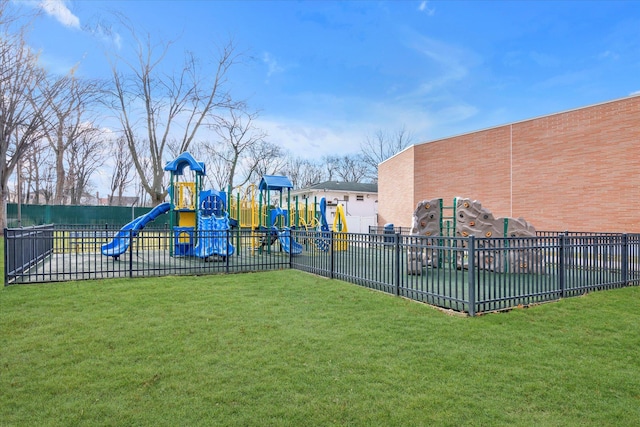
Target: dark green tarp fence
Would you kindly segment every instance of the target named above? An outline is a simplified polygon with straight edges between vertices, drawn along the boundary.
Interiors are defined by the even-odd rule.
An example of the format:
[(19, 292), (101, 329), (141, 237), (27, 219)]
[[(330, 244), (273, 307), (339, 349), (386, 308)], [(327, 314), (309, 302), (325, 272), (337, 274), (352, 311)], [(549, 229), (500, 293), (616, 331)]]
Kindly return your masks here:
[[(149, 207), (96, 206), (50, 205), (21, 205), (21, 221), (18, 220), (18, 205), (13, 203), (7, 203), (7, 227), (10, 228), (49, 224), (78, 225), (100, 225), (121, 226), (140, 216), (149, 212), (153, 208)], [(165, 214), (149, 225), (150, 228), (161, 228), (168, 227), (169, 221), (169, 216)]]

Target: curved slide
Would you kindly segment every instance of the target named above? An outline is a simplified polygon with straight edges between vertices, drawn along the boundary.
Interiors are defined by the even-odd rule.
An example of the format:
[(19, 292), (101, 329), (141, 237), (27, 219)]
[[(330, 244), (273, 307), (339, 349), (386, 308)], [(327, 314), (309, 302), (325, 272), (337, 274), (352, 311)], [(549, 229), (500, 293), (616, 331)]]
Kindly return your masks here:
[(110, 256), (116, 259), (129, 248), (132, 238), (137, 236), (138, 232), (144, 228), (149, 222), (153, 221), (159, 216), (166, 213), (170, 210), (170, 203), (166, 202), (154, 207), (150, 212), (135, 219), (123, 227), (114, 237), (109, 243), (102, 245), (101, 250), (102, 254), (106, 256)]
[[(284, 227), (280, 232), (276, 227), (272, 227), (273, 231), (277, 232), (279, 241), (283, 250), (287, 253), (294, 255), (298, 255), (302, 252), (303, 246), (291, 238), (290, 228)], [(291, 247), (289, 246), (291, 242)]]
[(198, 211), (198, 240), (195, 248), (195, 256), (205, 259), (213, 255), (224, 257), (234, 254), (234, 248), (227, 237), (227, 231), (229, 228), (229, 215), (225, 213), (224, 217), (216, 217), (215, 215), (203, 216)]

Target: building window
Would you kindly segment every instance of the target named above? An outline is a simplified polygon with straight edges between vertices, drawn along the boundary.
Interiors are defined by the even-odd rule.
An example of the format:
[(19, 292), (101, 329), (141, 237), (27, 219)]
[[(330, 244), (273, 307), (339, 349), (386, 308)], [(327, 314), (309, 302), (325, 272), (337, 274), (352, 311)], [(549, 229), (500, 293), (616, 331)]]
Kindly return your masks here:
[(362, 195), (357, 195), (356, 198), (357, 201), (364, 201), (364, 196)]
[(349, 200), (349, 196), (348, 195), (344, 195), (343, 201), (344, 200), (346, 202), (350, 201)]

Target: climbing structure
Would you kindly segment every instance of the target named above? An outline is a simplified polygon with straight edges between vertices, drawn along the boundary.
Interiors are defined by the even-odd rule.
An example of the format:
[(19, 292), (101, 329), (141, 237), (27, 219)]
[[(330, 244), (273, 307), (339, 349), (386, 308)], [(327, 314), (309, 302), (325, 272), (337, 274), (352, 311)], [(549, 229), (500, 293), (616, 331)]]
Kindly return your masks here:
[(206, 260), (219, 259), (225, 259), (234, 252), (234, 247), (230, 242), (227, 235), (230, 225), (227, 209), (225, 203), (226, 193), (222, 191), (210, 190), (203, 190), (203, 183), (206, 172), (204, 163), (196, 161), (189, 152), (184, 152), (175, 159), (167, 164), (164, 169), (170, 173), (170, 205), (171, 209), (170, 224), (174, 234), (170, 248), (171, 256), (195, 256)]
[[(501, 238), (536, 237), (535, 228), (523, 218), (495, 218), (492, 213), (479, 202), (466, 198), (455, 198), (452, 206), (444, 206), (443, 199), (424, 200), (418, 203), (413, 215), (411, 235), (429, 237), (423, 244), (427, 249), (411, 249), (408, 254), (408, 274), (421, 274), (422, 268), (427, 265), (442, 267), (445, 262), (454, 263), (458, 269), (466, 266), (462, 252), (458, 251), (454, 254), (443, 249), (466, 244), (464, 240), (451, 239), (455, 237)], [(535, 272), (529, 266), (541, 266), (539, 250), (514, 250), (513, 245), (523, 244), (520, 240), (479, 240), (476, 263), (478, 268), (501, 272)], [(500, 244), (511, 250), (501, 252), (494, 250)], [(491, 247), (492, 251), (481, 251), (483, 247)], [(441, 249), (430, 249), (430, 246), (439, 246)]]
[[(287, 177), (274, 175), (264, 175), (261, 180), (258, 189), (260, 192), (258, 211), (262, 214), (259, 216), (258, 229), (267, 231), (266, 234), (258, 234), (260, 237), (254, 245), (254, 249), (261, 251), (266, 248), (269, 252), (271, 246), (277, 239), (280, 243), (282, 250), (293, 255), (299, 255), (302, 251), (303, 247), (292, 238), (290, 233), (291, 221), (290, 211), (282, 208), (284, 201), (284, 190), (287, 190), (287, 204), (289, 207), (291, 199), (290, 192), (293, 187), (293, 185)], [(279, 196), (279, 200), (275, 200), (279, 205), (272, 205), (272, 196), (273, 192), (277, 192)], [(263, 205), (265, 206), (264, 212)]]
[(478, 201), (464, 198), (455, 198), (456, 224), (456, 234), (460, 236), (465, 237), (472, 235), (476, 237), (535, 237), (536, 233), (535, 228), (523, 218), (494, 218), (493, 214)]
[(195, 244), (196, 216), (199, 196), (206, 171), (204, 163), (198, 162), (186, 151), (166, 165), (164, 170), (170, 172), (170, 201), (171, 205), (170, 224), (174, 233), (174, 237), (171, 247), (171, 255), (182, 256), (193, 255), (193, 248)]
[[(434, 239), (443, 236), (443, 227), (445, 223), (443, 220), (443, 199), (432, 199), (419, 202), (414, 212), (411, 230), (411, 235), (427, 236), (430, 239), (422, 239), (420, 243), (424, 243), (427, 247), (438, 245), (438, 239)], [(425, 249), (421, 248), (416, 245), (411, 248), (408, 253), (408, 274), (421, 274), (423, 266), (428, 265), (434, 265), (438, 263), (438, 251), (429, 248)]]

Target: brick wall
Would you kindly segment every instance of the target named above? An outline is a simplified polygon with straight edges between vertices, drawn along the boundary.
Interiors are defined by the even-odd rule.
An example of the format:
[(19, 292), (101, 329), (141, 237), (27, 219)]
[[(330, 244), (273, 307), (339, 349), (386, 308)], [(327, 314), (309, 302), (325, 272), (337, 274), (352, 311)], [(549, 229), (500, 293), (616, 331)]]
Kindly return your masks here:
[(405, 150), (388, 161), (380, 164), (378, 173), (380, 177), (385, 176), (384, 180), (378, 180), (378, 224), (383, 225), (390, 222), (397, 226), (411, 226), (411, 218), (415, 207), (414, 198), (414, 151), (416, 147), (414, 146)]
[[(397, 156), (380, 165), (379, 186), (384, 187), (387, 179), (400, 188), (413, 186), (413, 200), (401, 201), (384, 192), (379, 194), (379, 211), (381, 221), (403, 226), (410, 226), (413, 209), (420, 200), (441, 197), (450, 206), (455, 195), (478, 200), (497, 216), (524, 217), (540, 230), (607, 231), (640, 232), (640, 95), (601, 104), (426, 143), (414, 147), (413, 165), (405, 168), (414, 170), (413, 176), (400, 172), (411, 159), (404, 156)], [(392, 199), (393, 207), (386, 205)]]

